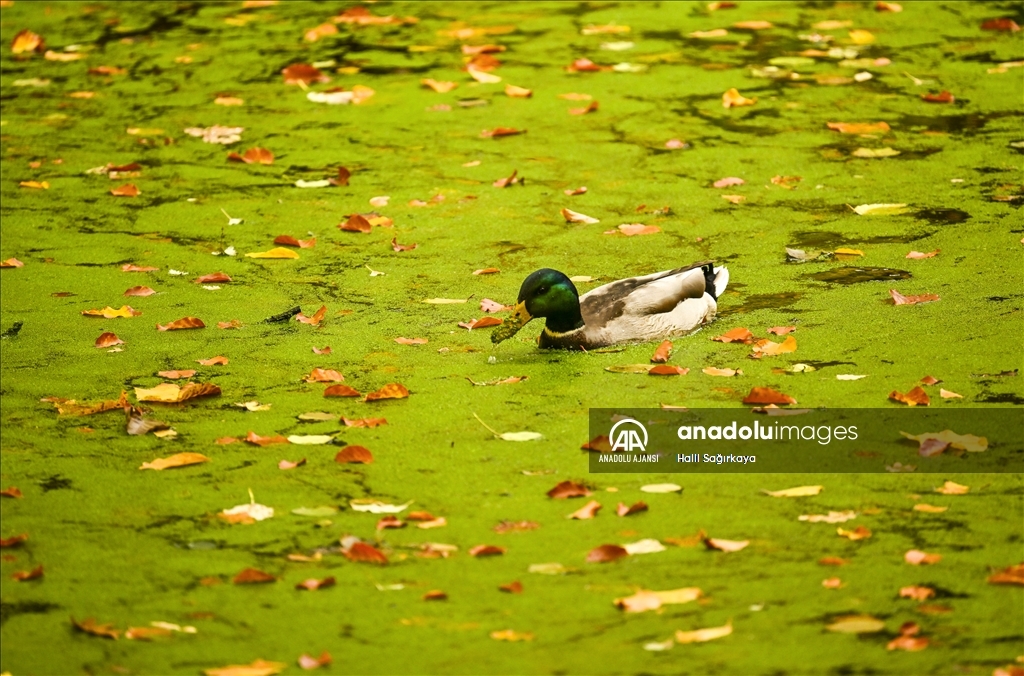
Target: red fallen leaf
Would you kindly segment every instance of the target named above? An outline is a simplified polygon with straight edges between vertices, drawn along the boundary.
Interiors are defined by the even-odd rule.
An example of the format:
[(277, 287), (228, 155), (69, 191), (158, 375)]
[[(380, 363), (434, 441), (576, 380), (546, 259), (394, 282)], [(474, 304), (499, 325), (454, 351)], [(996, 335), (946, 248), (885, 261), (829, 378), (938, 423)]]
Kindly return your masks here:
[(911, 259), (925, 259), (933, 257), (940, 253), (940, 249), (937, 249), (930, 252), (926, 253), (916, 251), (912, 251), (907, 254), (904, 258)]
[(43, 565), (40, 565), (30, 571), (17, 571), (12, 574), (12, 578), (17, 581), (26, 581), (43, 577)]
[(166, 325), (156, 324), (158, 331), (196, 329), (205, 328), (205, 325), (201, 319), (193, 317), (186, 317), (173, 321)]
[(279, 461), (278, 466), (280, 470), (290, 470), (302, 466), (306, 464), (306, 458), (303, 458), (298, 461), (294, 462), (286, 460)]
[(109, 194), (116, 196), (127, 196), (132, 197), (137, 196), (142, 193), (135, 185), (130, 183), (111, 189)]
[(669, 340), (664, 340), (657, 348), (650, 360), (653, 363), (661, 364), (667, 362), (671, 354), (673, 346), (672, 342)]
[(932, 103), (953, 103), (955, 100), (955, 96), (948, 91), (945, 90), (938, 94), (934, 94), (930, 93), (921, 95), (922, 100)]
[(347, 385), (333, 385), (326, 388), (323, 397), (357, 397), (362, 396), (360, 392)]
[(354, 562), (373, 563), (375, 564), (384, 565), (388, 563), (386, 556), (379, 550), (370, 545), (358, 541), (342, 553), (349, 559)]
[(503, 592), (517, 594), (521, 594), (523, 590), (522, 584), (517, 580), (510, 583), (501, 585), (499, 586), (499, 590)]
[(10, 258), (0, 262), (0, 268), (19, 268), (24, 266), (24, 263), (19, 260), (15, 258)]
[(364, 447), (356, 445), (350, 445), (345, 447), (335, 455), (335, 462), (344, 464), (348, 463), (369, 464), (373, 462), (373, 457), (371, 452)]
[(16, 486), (12, 486), (7, 488), (0, 491), (0, 496), (15, 498), (22, 498), (23, 496), (22, 492)]
[(314, 658), (305, 653), (298, 658), (298, 663), (300, 667), (306, 670), (310, 670), (329, 665), (333, 662), (333, 660), (329, 652), (325, 651), (317, 658)]
[(359, 214), (353, 214), (343, 223), (338, 226), (341, 230), (352, 232), (368, 233), (372, 231), (372, 226), (369, 221), (363, 216)]
[(899, 594), (900, 598), (909, 598), (920, 601), (923, 601), (935, 596), (935, 590), (931, 588), (922, 586), (910, 586), (901, 588)]
[(402, 245), (397, 242), (397, 237), (392, 238), (391, 246), (394, 252), (399, 252), (410, 251), (415, 249), (419, 246), (417, 244), (407, 245)]
[(307, 317), (301, 312), (295, 316), (296, 321), (316, 326), (325, 318), (327, 309), (323, 304), (311, 317)]
[(517, 135), (527, 133), (525, 129), (521, 130), (513, 128), (503, 127), (498, 127), (491, 130), (485, 130), (481, 131), (480, 136), (483, 138), (497, 138), (507, 136)]
[(258, 435), (251, 431), (250, 430), (244, 440), (248, 443), (262, 447), (274, 444), (285, 444), (290, 443), (286, 438), (280, 435), (263, 437)]
[(428, 339), (424, 338), (408, 338), (400, 337), (395, 339), (395, 343), (406, 345), (420, 345), (428, 343)]
[(470, 330), (487, 327), (500, 325), (504, 322), (502, 320), (494, 317), (485, 316), (481, 318), (473, 320), (469, 322), (460, 322), (457, 326)]
[(794, 398), (790, 396), (767, 387), (753, 387), (748, 395), (741, 402), (745, 404), (796, 404), (797, 402)]
[(473, 557), (492, 556), (503, 555), (507, 550), (503, 547), (491, 545), (477, 545), (470, 549), (468, 553)]
[(595, 548), (589, 552), (586, 558), (587, 562), (600, 563), (611, 562), (629, 555), (626, 549), (618, 545), (610, 544), (606, 544)]
[(729, 331), (722, 335), (712, 338), (713, 341), (719, 341), (725, 343), (738, 342), (748, 344), (753, 342), (754, 338), (752, 333), (747, 328), (739, 327)]
[(239, 442), (239, 439), (232, 437), (222, 437), (215, 440), (215, 444), (220, 445), (226, 445)]
[(204, 275), (197, 278), (193, 281), (198, 284), (211, 283), (224, 283), (232, 281), (231, 277), (225, 273), (221, 272), (216, 272), (210, 274)]
[(117, 640), (121, 631), (113, 629), (113, 624), (97, 624), (94, 618), (88, 618), (81, 622), (77, 622), (72, 616), (71, 621), (77, 630), (93, 635)]
[(497, 533), (518, 532), (525, 532), (539, 528), (539, 524), (531, 521), (519, 521), (515, 522), (506, 520), (501, 522), (493, 527), (492, 530)]
[(584, 485), (570, 480), (566, 480), (561, 482), (547, 492), (548, 496), (553, 499), (565, 499), (579, 497), (585, 497), (592, 494)]
[(126, 290), (123, 295), (127, 297), (132, 296), (139, 296), (143, 297), (152, 295), (156, 293), (152, 288), (145, 286), (135, 286)]
[(509, 310), (511, 309), (511, 307), (496, 302), (490, 299), (485, 298), (481, 300), (480, 307), (483, 312), (488, 313), (499, 312)]
[(1020, 26), (1013, 20), (1009, 18), (1000, 18), (996, 19), (985, 20), (981, 25), (981, 30), (1003, 31), (1016, 32), (1020, 30)]
[(351, 419), (346, 418), (343, 416), (340, 421), (347, 427), (356, 427), (373, 428), (387, 424), (386, 418), (377, 418)]
[(565, 69), (569, 72), (598, 72), (607, 68), (598, 65), (586, 58), (580, 58), (574, 60), (571, 65)]
[(121, 267), (121, 271), (130, 272), (148, 272), (157, 271), (161, 268), (157, 267), (147, 266), (138, 266), (134, 264), (126, 264)]
[(22, 534), (0, 539), (0, 548), (15, 547), (20, 545), (29, 538), (28, 533), (22, 533)]
[(333, 586), (335, 585), (336, 581), (333, 575), (322, 579), (310, 578), (296, 584), (295, 587), (298, 590), (306, 590), (313, 591)]
[(642, 512), (648, 511), (649, 507), (644, 501), (638, 501), (631, 506), (627, 506), (621, 502), (617, 505), (616, 512), (618, 516), (623, 517)]
[(365, 398), (366, 402), (388, 399), (400, 399), (409, 397), (409, 390), (399, 383), (390, 383), (376, 391), (367, 394)]
[(318, 348), (314, 346), (312, 348), (313, 353), (319, 355), (329, 355), (333, 352), (330, 346), (326, 346), (323, 348)]
[(1024, 585), (1024, 563), (1012, 566), (1010, 566), (989, 576), (986, 581), (991, 584), (1007, 584)]
[(237, 329), (243, 326), (240, 320), (231, 320), (227, 322), (218, 322), (217, 326), (220, 329)]
[(303, 381), (308, 383), (319, 382), (337, 382), (344, 381), (343, 375), (339, 372), (335, 370), (316, 368), (315, 367), (307, 377)]
[(190, 378), (195, 375), (196, 371), (191, 369), (187, 370), (176, 370), (160, 371), (156, 374), (162, 378), (171, 379), (185, 379)]
[(422, 598), (425, 601), (442, 601), (448, 599), (448, 595), (444, 591), (440, 590), (431, 590), (424, 594)]
[(377, 530), (390, 529), (404, 528), (407, 524), (393, 515), (388, 515), (378, 520), (376, 527)]
[(522, 180), (517, 177), (518, 170), (513, 170), (512, 174), (507, 177), (499, 179), (493, 182), (492, 186), (496, 188), (504, 188), (522, 182)]
[(595, 500), (591, 500), (585, 505), (566, 517), (571, 519), (586, 520), (593, 519), (602, 507), (600, 503)]
[(686, 375), (689, 371), (689, 369), (673, 365), (665, 364), (660, 364), (653, 367), (648, 370), (648, 375), (665, 375), (669, 376), (676, 375)]
[(844, 123), (828, 122), (826, 127), (844, 134), (869, 134), (890, 131), (890, 127), (886, 122), (868, 123)]
[(246, 568), (236, 575), (232, 580), (233, 584), (248, 584), (267, 583), (277, 581), (274, 576), (254, 568)]
[(940, 300), (940, 296), (933, 294), (927, 294), (912, 296), (904, 296), (894, 289), (890, 289), (889, 291), (895, 305), (910, 305), (920, 303), (931, 302)]
[(226, 365), (229, 363), (229, 359), (223, 356), (216, 356), (208, 359), (203, 359), (197, 360), (197, 364), (198, 363), (205, 366), (220, 365)]
[(818, 560), (819, 565), (823, 565), (838, 566), (846, 565), (849, 561), (840, 557), (824, 557)]
[(594, 452), (607, 453), (611, 453), (611, 443), (609, 437), (605, 435), (598, 435), (593, 439), (585, 443), (581, 446), (581, 450), (585, 450)]
[(583, 107), (569, 109), (568, 112), (571, 115), (576, 115), (578, 116), (587, 114), (593, 112), (597, 111), (599, 108), (599, 102), (595, 101), (591, 101), (587, 106)]
[(437, 518), (429, 512), (423, 511), (415, 511), (409, 513), (406, 518), (410, 521), (433, 521)]
[(930, 565), (940, 562), (943, 557), (939, 554), (931, 554), (918, 550), (910, 550), (905, 553), (904, 558), (905, 562), (912, 565), (919, 565), (923, 564)]
[(274, 239), (273, 243), (277, 245), (290, 246), (301, 248), (311, 248), (315, 247), (316, 241), (316, 237), (306, 240), (300, 240), (288, 235), (280, 235)]
[(919, 405), (930, 406), (930, 400), (926, 392), (919, 386), (917, 386), (905, 394), (899, 392), (895, 390), (889, 394), (889, 399), (895, 401), (903, 403), (909, 406), (915, 406)]
[(293, 64), (284, 68), (281, 72), (284, 78), (285, 84), (310, 84), (315, 82), (322, 83), (330, 82), (330, 78), (312, 65), (299, 63), (301, 64)]
[(257, 163), (268, 165), (273, 164), (274, 156), (272, 152), (264, 148), (258, 147), (248, 149), (243, 156), (235, 152), (230, 153), (227, 157), (228, 161), (242, 162), (249, 164)]
[(116, 334), (109, 332), (103, 332), (96, 340), (94, 344), (96, 348), (107, 348), (116, 345), (125, 344), (125, 342), (116, 336)]
[(777, 327), (772, 327), (767, 330), (767, 333), (770, 333), (781, 336), (795, 331), (796, 327), (794, 326), (775, 326)]

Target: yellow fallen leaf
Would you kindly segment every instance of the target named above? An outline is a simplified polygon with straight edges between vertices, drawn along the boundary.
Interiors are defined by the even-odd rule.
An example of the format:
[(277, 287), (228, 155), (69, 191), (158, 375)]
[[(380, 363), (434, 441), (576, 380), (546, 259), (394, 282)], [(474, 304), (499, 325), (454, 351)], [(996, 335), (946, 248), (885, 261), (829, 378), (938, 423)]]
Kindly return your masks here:
[(864, 256), (864, 252), (860, 250), (853, 249), (847, 248), (839, 248), (834, 251), (834, 253), (839, 255), (858, 256)]
[(657, 609), (664, 605), (689, 603), (700, 597), (702, 593), (698, 587), (663, 591), (655, 591), (641, 590), (628, 597), (618, 598), (613, 601), (614, 605), (625, 611), (634, 613)]
[(218, 395), (222, 392), (219, 387), (211, 383), (188, 383), (182, 387), (169, 383), (162, 383), (153, 388), (135, 388), (135, 394), (139, 401), (170, 403), (176, 403), (201, 396)]
[(897, 215), (905, 212), (907, 205), (902, 203), (886, 203), (884, 204), (873, 204), (859, 205), (853, 209), (859, 215)]
[(508, 628), (507, 630), (496, 631), (490, 632), (490, 637), (495, 640), (514, 642), (521, 641), (531, 641), (534, 639), (534, 635), (529, 632), (517, 632)]
[(958, 495), (967, 494), (970, 489), (968, 486), (963, 485), (947, 480), (942, 486), (934, 489), (938, 493), (949, 495)]
[(209, 462), (210, 458), (198, 453), (186, 452), (173, 455), (166, 458), (158, 458), (150, 462), (143, 463), (139, 468), (141, 470), (149, 469), (154, 470), (161, 470)]
[(863, 615), (856, 616), (847, 616), (838, 618), (833, 623), (826, 626), (827, 630), (840, 633), (875, 633), (881, 631), (885, 628), (885, 622), (871, 616)]
[(207, 676), (273, 676), (287, 668), (287, 664), (278, 662), (273, 662), (260, 659), (258, 659), (247, 665), (228, 665), (223, 667), (207, 669), (202, 672)]
[(871, 32), (860, 29), (849, 30), (849, 40), (854, 44), (863, 45), (874, 43), (876, 38)]
[(23, 181), (19, 183), (19, 186), (28, 188), (39, 189), (49, 189), (50, 185), (49, 182), (45, 181), (40, 182), (34, 181)]
[(281, 247), (278, 247), (265, 252), (250, 253), (244, 254), (248, 257), (257, 258), (280, 259), (298, 259), (300, 255), (292, 250)]
[(949, 507), (935, 506), (924, 503), (919, 503), (921, 504), (917, 504), (912, 508), (917, 511), (928, 513), (941, 513), (947, 511)]
[(736, 88), (732, 88), (723, 94), (722, 100), (722, 104), (724, 108), (749, 106), (756, 104), (757, 98), (750, 99), (742, 96)]
[(675, 639), (677, 643), (684, 644), (710, 641), (730, 635), (733, 631), (731, 622), (719, 627), (714, 627), (685, 632), (680, 630), (675, 632)]
[(988, 445), (987, 438), (968, 434), (963, 435), (957, 434), (948, 429), (941, 432), (935, 433), (924, 433), (916, 435), (909, 434), (901, 431), (901, 435), (907, 438), (923, 443), (929, 440), (936, 440), (948, 443), (955, 449), (959, 449), (971, 452), (982, 452), (986, 450)]
[(777, 491), (763, 491), (768, 495), (774, 497), (800, 497), (818, 495), (824, 487), (817, 484), (813, 486), (803, 486)]

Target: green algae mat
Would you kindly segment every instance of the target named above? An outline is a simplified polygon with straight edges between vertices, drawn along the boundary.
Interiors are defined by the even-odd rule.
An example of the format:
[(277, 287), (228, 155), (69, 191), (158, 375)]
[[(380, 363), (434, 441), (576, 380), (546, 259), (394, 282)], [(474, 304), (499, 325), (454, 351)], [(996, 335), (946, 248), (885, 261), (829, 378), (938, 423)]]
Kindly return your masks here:
[[(478, 674), (1019, 674), (1024, 666), (1024, 513), (1020, 451), (1022, 296), (1023, 6), (1008, 2), (582, 3), (28, 2), (2, 3), (2, 227), (0, 285), (2, 465), (2, 618), (0, 668), (4, 674)], [(901, 442), (902, 459), (859, 474), (592, 473), (590, 409), (733, 409), (788, 407), (1010, 414), (1009, 442), (981, 448), (982, 429)], [(573, 353), (538, 350), (539, 320), (497, 347), (489, 339), (529, 272), (551, 266), (571, 276), (582, 293), (603, 283), (710, 260), (731, 271), (715, 323), (674, 342), (662, 375), (648, 374), (657, 343)], [(971, 459), (1010, 448), (1010, 472), (973, 473)]]

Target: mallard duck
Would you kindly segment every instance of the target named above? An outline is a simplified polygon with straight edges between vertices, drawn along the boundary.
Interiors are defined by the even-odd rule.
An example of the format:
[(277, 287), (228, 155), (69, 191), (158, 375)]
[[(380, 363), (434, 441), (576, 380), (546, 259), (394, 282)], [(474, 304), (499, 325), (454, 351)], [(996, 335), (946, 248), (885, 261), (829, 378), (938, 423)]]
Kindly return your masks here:
[(499, 343), (511, 337), (533, 318), (546, 317), (546, 325), (538, 340), (541, 348), (590, 349), (622, 343), (652, 341), (691, 333), (713, 320), (717, 311), (717, 298), (725, 290), (729, 277), (728, 270), (705, 261), (672, 270), (615, 281), (592, 290), (581, 297), (572, 281), (562, 272), (545, 268), (530, 274), (523, 283), (512, 316), (492, 333), (492, 342)]

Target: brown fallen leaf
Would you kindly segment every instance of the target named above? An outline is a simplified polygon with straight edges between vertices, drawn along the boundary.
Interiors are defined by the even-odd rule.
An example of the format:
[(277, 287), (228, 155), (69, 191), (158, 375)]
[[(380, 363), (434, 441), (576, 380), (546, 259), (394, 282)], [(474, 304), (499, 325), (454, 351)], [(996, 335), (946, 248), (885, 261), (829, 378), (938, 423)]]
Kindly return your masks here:
[(424, 78), (420, 80), (421, 85), (438, 93), (446, 93), (456, 88), (458, 84), (452, 81), (438, 81), (431, 78)]
[(628, 506), (621, 502), (617, 504), (616, 512), (619, 517), (623, 517), (643, 512), (648, 511), (649, 507), (644, 501), (638, 501), (632, 505)]
[(161, 268), (157, 267), (147, 266), (140, 266), (133, 264), (124, 264), (121, 268), (122, 271), (127, 272), (148, 272), (157, 271)]
[(547, 492), (548, 497), (555, 499), (563, 499), (579, 497), (585, 497), (591, 495), (591, 491), (587, 489), (584, 485), (570, 480), (566, 480), (558, 484)]
[(277, 578), (274, 576), (254, 568), (245, 568), (232, 579), (233, 584), (255, 584), (275, 582)]
[(135, 395), (139, 401), (167, 403), (178, 403), (199, 397), (221, 395), (221, 389), (217, 385), (210, 383), (187, 383), (183, 386), (169, 383), (162, 383), (153, 388), (135, 388)]
[(522, 178), (517, 178), (518, 170), (514, 169), (512, 173), (507, 177), (501, 178), (493, 182), (492, 186), (496, 188), (503, 188), (517, 184), (522, 184)]
[(103, 332), (96, 340), (93, 347), (100, 348), (105, 348), (117, 345), (125, 344), (125, 342), (113, 333), (109, 332)]
[(327, 310), (326, 306), (322, 305), (311, 317), (307, 317), (301, 312), (295, 315), (295, 320), (301, 323), (318, 326), (323, 319), (325, 318)]
[(134, 197), (142, 193), (135, 185), (130, 183), (111, 189), (109, 194), (116, 196)]
[(987, 577), (987, 582), (991, 584), (1003, 584), (1024, 585), (1024, 563), (1020, 564), (1012, 565)]
[(828, 122), (827, 127), (832, 130), (845, 134), (870, 134), (889, 131), (890, 127), (886, 122), (869, 123), (846, 123)]
[(789, 190), (794, 189), (798, 183), (802, 181), (802, 177), (798, 176), (790, 176), (776, 175), (771, 178), (771, 183)]
[(259, 147), (249, 148), (243, 155), (236, 152), (229, 153), (226, 160), (236, 162), (243, 162), (247, 164), (252, 164), (256, 163), (260, 164), (269, 165), (273, 164), (274, 158), (274, 154), (267, 149)]
[(916, 549), (907, 551), (904, 556), (905, 562), (912, 565), (929, 565), (937, 563), (943, 558), (940, 554), (930, 554)]
[(273, 244), (284, 246), (289, 246), (301, 248), (314, 248), (316, 243), (316, 237), (306, 240), (300, 240), (289, 235), (279, 235), (274, 239)]
[(604, 563), (613, 561), (630, 555), (624, 547), (613, 544), (605, 544), (597, 547), (590, 551), (585, 559), (589, 562), (598, 563)]
[(717, 341), (727, 343), (737, 342), (747, 344), (752, 343), (754, 340), (753, 334), (746, 327), (738, 327), (726, 332), (725, 334), (712, 338), (713, 341)]
[(383, 400), (388, 399), (399, 399), (406, 398), (410, 396), (409, 390), (399, 383), (390, 383), (376, 391), (368, 393), (365, 398), (366, 402)]
[(937, 294), (927, 294), (911, 296), (906, 296), (891, 288), (889, 292), (892, 298), (894, 305), (911, 305), (921, 303), (933, 302), (941, 299)]
[(925, 391), (919, 385), (905, 394), (895, 390), (889, 394), (889, 399), (893, 401), (900, 402), (912, 407), (917, 405), (930, 406), (930, 399)]
[(593, 452), (606, 453), (610, 453), (612, 448), (610, 438), (605, 435), (599, 435), (581, 445), (581, 450), (585, 450)]
[(418, 248), (418, 244), (404, 245), (397, 243), (397, 236), (392, 239), (391, 244), (393, 251), (397, 252), (401, 252), (410, 251)]
[(955, 100), (955, 96), (950, 92), (944, 89), (942, 92), (937, 94), (933, 93), (922, 94), (921, 99), (926, 102), (933, 103), (944, 103), (942, 104), (953, 103)]
[(937, 379), (929, 375), (927, 375), (919, 381), (925, 385), (934, 385), (943, 381)]
[(837, 528), (837, 534), (842, 537), (845, 537), (851, 541), (855, 541), (872, 537), (872, 534), (870, 530), (863, 526), (858, 526), (852, 530), (848, 530), (841, 527)]
[(28, 533), (23, 533), (21, 534), (15, 535), (8, 538), (0, 538), (0, 548), (16, 547), (19, 546), (29, 538)]
[(373, 457), (371, 452), (364, 447), (356, 445), (347, 445), (335, 455), (335, 462), (344, 464), (346, 463), (369, 464), (373, 462)]
[(372, 226), (369, 220), (360, 214), (353, 214), (343, 223), (338, 226), (341, 230), (352, 232), (369, 233), (372, 231)]
[(195, 360), (201, 365), (207, 366), (218, 365), (226, 365), (230, 362), (228, 358), (220, 355), (214, 357), (205, 359)]
[(325, 588), (330, 587), (335, 585), (336, 581), (333, 575), (322, 579), (310, 578), (296, 584), (295, 587), (298, 590), (303, 590), (314, 591)]
[(22, 498), (23, 495), (20, 489), (15, 486), (11, 486), (5, 489), (0, 490), (0, 496), (14, 498)]
[(262, 447), (274, 444), (290, 443), (286, 437), (280, 435), (270, 436), (260, 436), (250, 430), (244, 440), (245, 442)]
[(166, 458), (158, 458), (150, 462), (145, 462), (138, 468), (142, 470), (148, 469), (153, 470), (164, 470), (164, 469), (181, 467), (209, 462), (209, 458), (201, 454), (192, 452), (186, 452), (173, 455)]
[(166, 325), (157, 324), (156, 326), (159, 331), (194, 329), (198, 329), (205, 328), (205, 324), (202, 320), (194, 317), (186, 317), (173, 321)]
[(346, 427), (353, 427), (374, 428), (387, 424), (386, 418), (376, 418), (350, 419), (342, 416), (341, 421)]
[(11, 575), (12, 579), (21, 582), (40, 578), (44, 576), (43, 565), (39, 565), (29, 571), (17, 571)]
[(290, 65), (281, 70), (281, 74), (283, 75), (285, 84), (302, 84), (306, 85), (314, 83), (325, 83), (330, 81), (329, 77), (325, 75), (318, 69), (311, 65), (298, 63)]
[(1013, 33), (1021, 30), (1020, 26), (1012, 19), (1003, 17), (1005, 18), (991, 19), (983, 21), (980, 27), (982, 30), (1001, 31), (1005, 31)]
[(304, 382), (310, 383), (319, 382), (339, 382), (344, 381), (344, 376), (339, 372), (335, 370), (318, 368), (313, 368), (310, 374), (304, 378)]
[(385, 566), (388, 562), (387, 557), (379, 550), (370, 545), (360, 542), (356, 542), (342, 553), (350, 560), (354, 562), (371, 563)]
[(127, 297), (134, 296), (138, 296), (143, 297), (152, 295), (156, 293), (156, 291), (149, 287), (145, 286), (135, 286), (126, 290), (123, 295)]
[(81, 622), (76, 621), (72, 616), (71, 621), (74, 627), (80, 631), (96, 636), (118, 640), (121, 631), (113, 629), (113, 624), (97, 624), (94, 618), (88, 618)]
[(776, 404), (780, 405), (791, 404), (796, 404), (797, 402), (794, 398), (790, 396), (767, 387), (753, 387), (748, 395), (742, 401), (743, 404)]
[(227, 283), (232, 281), (231, 277), (225, 273), (221, 272), (216, 272), (210, 274), (204, 275), (197, 278), (193, 281), (198, 284), (223, 283)]
[(341, 384), (327, 387), (324, 392), (324, 397), (359, 397), (363, 395), (353, 388), (347, 385), (339, 385)]
[(326, 346), (323, 348), (318, 348), (314, 346), (312, 348), (313, 353), (319, 355), (329, 355), (333, 352), (330, 346)]
[(829, 589), (838, 589), (844, 586), (840, 578), (836, 577), (832, 577), (826, 579), (821, 582), (822, 586)]
[(376, 526), (376, 530), (405, 528), (407, 524), (394, 515), (387, 515), (378, 520)]
[(130, 405), (126, 398), (126, 394), (123, 390), (117, 400), (107, 400), (92, 404), (80, 404), (72, 399), (66, 399), (59, 397), (47, 397), (40, 400), (42, 402), (52, 403), (57, 410), (59, 415), (66, 415), (85, 416), (117, 409), (123, 410), (129, 407)]
[(471, 330), (478, 328), (482, 328), (501, 325), (504, 321), (495, 317), (486, 316), (481, 318), (472, 320), (469, 322), (460, 322), (457, 326)]
[(730, 377), (743, 374), (742, 370), (736, 370), (727, 368), (723, 369), (712, 367), (707, 367), (701, 370), (702, 372), (710, 376), (725, 377)]
[(839, 566), (846, 565), (849, 561), (840, 557), (824, 557), (818, 560), (819, 565)]
[(602, 507), (600, 503), (595, 500), (592, 500), (579, 509), (567, 516), (567, 518), (571, 519), (586, 520), (593, 519)]
[(781, 336), (795, 331), (796, 327), (794, 326), (775, 326), (777, 327), (772, 327), (767, 330), (767, 333), (770, 333)]
[(172, 630), (164, 627), (130, 627), (125, 632), (125, 638), (129, 640), (137, 640), (150, 641), (156, 638), (167, 637), (172, 635)]
[(427, 592), (421, 597), (425, 601), (442, 601), (448, 599), (448, 596), (444, 591), (435, 589)]
[(599, 108), (599, 101), (591, 101), (587, 106), (569, 109), (568, 114), (578, 116), (587, 114), (592, 112), (596, 112)]
[(496, 556), (503, 555), (507, 550), (503, 547), (492, 545), (485, 545), (481, 544), (473, 547), (468, 552), (471, 556), (475, 557)]
[(925, 637), (919, 637), (907, 635), (902, 635), (888, 642), (887, 646), (887, 650), (919, 651), (925, 649), (929, 643), (929, 639)]

